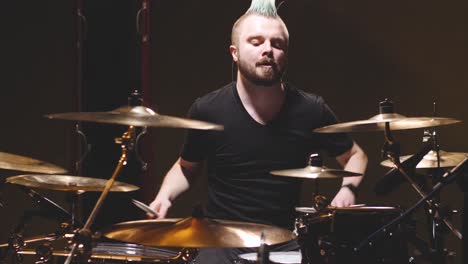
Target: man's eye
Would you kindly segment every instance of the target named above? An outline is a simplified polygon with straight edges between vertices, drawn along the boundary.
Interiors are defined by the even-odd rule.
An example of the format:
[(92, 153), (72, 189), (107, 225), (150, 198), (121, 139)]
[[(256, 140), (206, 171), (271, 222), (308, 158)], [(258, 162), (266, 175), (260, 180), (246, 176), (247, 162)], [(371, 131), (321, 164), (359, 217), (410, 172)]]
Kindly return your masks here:
[(259, 46), (261, 43), (258, 41), (251, 41), (251, 44), (254, 46)]
[(281, 42), (276, 42), (272, 43), (272, 46), (278, 49), (284, 50), (285, 48), (285, 44)]

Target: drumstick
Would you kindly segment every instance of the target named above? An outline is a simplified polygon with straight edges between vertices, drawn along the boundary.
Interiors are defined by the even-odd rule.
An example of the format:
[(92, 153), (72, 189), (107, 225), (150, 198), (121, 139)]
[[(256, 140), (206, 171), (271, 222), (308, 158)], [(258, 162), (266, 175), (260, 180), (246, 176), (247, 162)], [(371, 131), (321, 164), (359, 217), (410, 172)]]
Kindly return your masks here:
[(350, 207), (363, 207), (367, 205), (365, 204), (355, 204), (353, 205), (348, 206)]
[(135, 199), (132, 199), (132, 203), (140, 209), (142, 210), (153, 217), (158, 217), (158, 213), (153, 210), (148, 206), (146, 204)]

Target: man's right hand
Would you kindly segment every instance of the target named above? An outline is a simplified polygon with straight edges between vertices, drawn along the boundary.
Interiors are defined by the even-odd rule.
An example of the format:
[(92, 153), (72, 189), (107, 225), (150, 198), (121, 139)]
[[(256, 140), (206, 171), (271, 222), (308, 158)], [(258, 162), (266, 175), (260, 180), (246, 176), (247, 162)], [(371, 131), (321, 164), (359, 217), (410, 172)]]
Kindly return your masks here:
[[(193, 180), (199, 173), (201, 167), (199, 163), (186, 161), (181, 158), (179, 158), (174, 164), (165, 177), (162, 184), (160, 189), (155, 199), (149, 206), (153, 210), (158, 214), (157, 219), (165, 218), (167, 214), (168, 210), (172, 206), (172, 201), (176, 199), (180, 194), (187, 190), (190, 186), (189, 179)], [(150, 218), (155, 218), (157, 217), (151, 216), (147, 216)]]
[[(171, 207), (172, 203), (167, 197), (164, 197), (160, 195), (158, 195), (155, 199), (149, 206), (152, 210), (153, 210), (158, 214), (157, 219), (161, 219), (166, 217), (168, 210)], [(148, 214), (146, 215), (150, 218), (155, 218), (154, 216)]]

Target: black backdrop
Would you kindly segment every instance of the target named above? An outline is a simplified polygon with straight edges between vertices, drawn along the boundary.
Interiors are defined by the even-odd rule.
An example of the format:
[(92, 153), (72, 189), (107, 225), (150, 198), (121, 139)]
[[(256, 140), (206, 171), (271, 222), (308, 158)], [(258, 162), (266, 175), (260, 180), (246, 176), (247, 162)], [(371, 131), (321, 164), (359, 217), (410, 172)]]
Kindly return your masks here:
[[(467, 4), (463, 1), (440, 2), (436, 1), (316, 1), (297, 0), (285, 2), (279, 10), (289, 28), (291, 37), (290, 60), (287, 79), (306, 90), (323, 95), (342, 121), (366, 119), (377, 113), (378, 101), (388, 98), (395, 102), (397, 112), (410, 116), (427, 116), (432, 114), (432, 102), (437, 99), (439, 115), (468, 120), (466, 104), (468, 30), (466, 18)], [(55, 163), (72, 170), (77, 148), (77, 140), (71, 123), (44, 119), (44, 114), (79, 110), (76, 69), (74, 2), (53, 0), (39, 1), (8, 1), (1, 4), (2, 35), (0, 68), (2, 73), (0, 80), (3, 97), (1, 106), (2, 136), (0, 151), (24, 155)], [(151, 25), (151, 89), (152, 107), (162, 114), (184, 116), (193, 99), (232, 80), (233, 72), (228, 48), (231, 25), (248, 6), (250, 1), (153, 1)], [(139, 87), (139, 45), (135, 30), (136, 1), (100, 1), (84, 1), (84, 13), (87, 18), (87, 32), (84, 49), (84, 84), (82, 109), (88, 111), (106, 111), (124, 104), (131, 90)], [(153, 151), (148, 173), (142, 175), (136, 166), (118, 178), (138, 185), (143, 189), (131, 195), (149, 203), (154, 196), (165, 173), (177, 157), (184, 131), (171, 129), (150, 129), (145, 145)], [(379, 165), (383, 133), (363, 133), (352, 135), (369, 155), (369, 167), (359, 202), (373, 204), (410, 206), (419, 198), (406, 184), (395, 192), (383, 197), (376, 196), (371, 188), (387, 170)], [(104, 178), (110, 177), (120, 151), (113, 141), (125, 128), (113, 126), (84, 124), (92, 147), (85, 161), (83, 175)], [(36, 206), (13, 186), (5, 185), (2, 190), (6, 206), (0, 209), (3, 215), (0, 239), (5, 240), (23, 211)], [(468, 152), (468, 143), (464, 137), (468, 126), (464, 123), (439, 128), (441, 148), (446, 151)], [(169, 216), (182, 217), (189, 215), (194, 205), (205, 200), (205, 178), (201, 180), (175, 203)], [(104, 224), (142, 217), (129, 205), (123, 206), (125, 198), (113, 197), (105, 204), (109, 207), (98, 219)], [(396, 132), (403, 154), (415, 153), (421, 145), (422, 129)], [(463, 206), (463, 194), (455, 183), (443, 189), (442, 199), (444, 203), (461, 210)], [(51, 233), (56, 226), (55, 221), (37, 218), (27, 230), (27, 235)], [(320, 184), (322, 193), (332, 197), (340, 183), (335, 181), (327, 181)], [(461, 244), (452, 234), (446, 234), (447, 247), (461, 255)], [(65, 207), (70, 203), (61, 192), (41, 191)], [(420, 209), (416, 214), (420, 236), (428, 236), (423, 215)], [(308, 205), (312, 183), (306, 182), (303, 194), (303, 204)], [(2, 178), (22, 173), (2, 170)], [(461, 227), (461, 216), (457, 215), (452, 219), (457, 227)], [(327, 166), (337, 166), (333, 161), (327, 161)], [(459, 255), (456, 263), (462, 263)]]

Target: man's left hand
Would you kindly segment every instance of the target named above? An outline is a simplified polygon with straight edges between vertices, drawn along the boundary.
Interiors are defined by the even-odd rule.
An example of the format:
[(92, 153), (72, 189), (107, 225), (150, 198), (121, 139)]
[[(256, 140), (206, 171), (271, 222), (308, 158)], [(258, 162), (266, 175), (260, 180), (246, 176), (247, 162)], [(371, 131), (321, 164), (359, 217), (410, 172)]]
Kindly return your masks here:
[(348, 188), (341, 188), (334, 198), (332, 202), (331, 201), (331, 206), (342, 207), (348, 207), (356, 203), (355, 198), (355, 197), (352, 191)]

